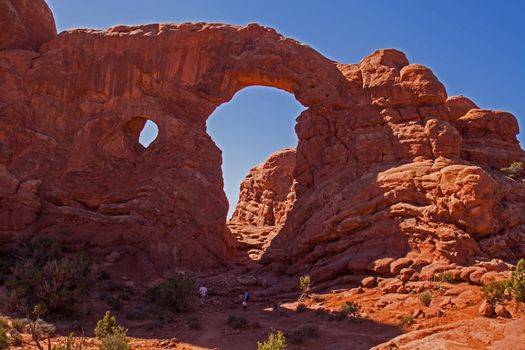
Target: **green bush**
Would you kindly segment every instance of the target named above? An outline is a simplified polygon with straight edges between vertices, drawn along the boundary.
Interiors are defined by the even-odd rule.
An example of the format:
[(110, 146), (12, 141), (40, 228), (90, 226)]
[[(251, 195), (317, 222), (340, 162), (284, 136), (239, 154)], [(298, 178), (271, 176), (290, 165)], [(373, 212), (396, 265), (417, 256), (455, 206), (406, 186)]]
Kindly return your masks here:
[(10, 344), (7, 336), (6, 329), (2, 328), (0, 328), (0, 350), (5, 350), (9, 349)]
[(309, 294), (312, 281), (309, 275), (305, 275), (300, 277), (299, 285), (302, 292), (301, 298), (307, 297)]
[(102, 319), (98, 321), (96, 327), (94, 331), (97, 338), (101, 339), (115, 333), (124, 333), (128, 332), (122, 327), (118, 325), (117, 321), (115, 316), (111, 315), (110, 311), (107, 311)]
[(432, 300), (432, 296), (430, 292), (428, 291), (424, 291), (419, 295), (419, 299), (422, 305), (423, 305), (427, 307), (429, 306)]
[(349, 316), (353, 317), (358, 315), (360, 310), (360, 307), (358, 303), (350, 301), (348, 301), (341, 305), (339, 312), (347, 316)]
[(494, 278), (482, 287), (482, 297), (487, 300), (494, 303), (494, 302), (503, 300), (505, 297), (505, 291), (508, 286), (508, 281), (497, 281)]
[(514, 179), (518, 177), (522, 171), (523, 169), (523, 163), (521, 162), (513, 162), (509, 167), (505, 167), (500, 169), (503, 173), (509, 177)]
[(411, 315), (403, 315), (398, 319), (400, 319), (399, 324), (402, 327), (404, 327), (412, 325), (414, 322), (414, 317)]
[(437, 276), (438, 281), (444, 283), (451, 283), (453, 282), (453, 278), (452, 273), (448, 271), (446, 271), (439, 273)]
[(126, 337), (128, 331), (122, 328), (117, 327), (112, 334), (109, 334), (101, 338), (101, 343), (100, 350), (130, 350), (131, 348), (128, 340)]
[(268, 340), (265, 342), (258, 342), (257, 345), (257, 350), (282, 350), (286, 348), (286, 339), (283, 332), (279, 331), (278, 332), (270, 334)]
[(144, 297), (150, 302), (154, 303), (168, 310), (175, 312), (181, 312), (187, 309), (194, 295), (195, 285), (195, 278), (190, 273), (179, 273), (173, 278), (159, 283), (158, 285), (147, 290)]
[(512, 271), (511, 276), (508, 282), (508, 288), (512, 294), (515, 300), (519, 302), (525, 302), (525, 261), (523, 258), (518, 261), (515, 271)]
[(66, 251), (61, 243), (45, 239), (34, 239), (20, 244), (14, 249), (16, 261), (5, 284), (8, 292), (8, 302), (11, 309), (16, 312), (26, 315), (30, 313), (34, 305), (39, 304), (52, 316), (59, 315), (74, 316), (78, 310), (78, 306), (87, 301), (94, 278), (94, 266), (91, 260), (84, 254), (79, 254), (70, 257), (65, 255)]
[(231, 328), (236, 329), (240, 329), (245, 327), (247, 323), (246, 319), (244, 317), (240, 316), (230, 315), (227, 320), (226, 322)]
[(298, 345), (302, 344), (309, 338), (317, 338), (319, 335), (319, 327), (318, 327), (314, 325), (306, 325), (294, 331), (289, 336), (290, 343)]

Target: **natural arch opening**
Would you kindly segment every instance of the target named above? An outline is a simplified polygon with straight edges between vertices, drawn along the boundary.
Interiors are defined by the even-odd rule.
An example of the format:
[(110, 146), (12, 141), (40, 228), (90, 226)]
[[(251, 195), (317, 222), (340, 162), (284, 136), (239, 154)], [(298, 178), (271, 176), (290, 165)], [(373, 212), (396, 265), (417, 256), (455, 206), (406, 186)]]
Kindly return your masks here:
[(135, 142), (141, 145), (144, 149), (149, 147), (157, 138), (159, 133), (159, 129), (156, 123), (149, 119), (144, 117), (135, 117), (128, 121), (124, 127), (125, 133)]
[(146, 148), (147, 148), (157, 139), (159, 131), (159, 129), (156, 123), (150, 120), (147, 120), (144, 125), (139, 135), (139, 143)]
[[(295, 199), (294, 195), (289, 196), (293, 180), (292, 173), (295, 166), (295, 149), (298, 141), (295, 129), (296, 119), (305, 108), (289, 93), (272, 87), (252, 86), (239, 91), (232, 100), (218, 107), (207, 120), (207, 131), (222, 152), (222, 171), (225, 191), (229, 204), (228, 216), (230, 229), (241, 242), (246, 239), (259, 241), (261, 250), (275, 235), (283, 220), (283, 214)], [(263, 252), (259, 251), (249, 255), (254, 259)]]

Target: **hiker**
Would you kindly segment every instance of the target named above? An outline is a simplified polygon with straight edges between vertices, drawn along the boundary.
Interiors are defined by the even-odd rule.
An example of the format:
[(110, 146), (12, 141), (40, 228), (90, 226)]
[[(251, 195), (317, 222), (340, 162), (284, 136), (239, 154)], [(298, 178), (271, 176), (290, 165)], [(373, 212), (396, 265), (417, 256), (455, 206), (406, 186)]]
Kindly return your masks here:
[(243, 311), (246, 311), (247, 309), (247, 303), (250, 297), (250, 295), (246, 288), (243, 292), (242, 303), (242, 307)]
[(205, 301), (206, 298), (208, 293), (208, 289), (203, 285), (201, 285), (200, 289), (199, 287), (199, 292), (200, 302), (201, 306), (204, 305)]

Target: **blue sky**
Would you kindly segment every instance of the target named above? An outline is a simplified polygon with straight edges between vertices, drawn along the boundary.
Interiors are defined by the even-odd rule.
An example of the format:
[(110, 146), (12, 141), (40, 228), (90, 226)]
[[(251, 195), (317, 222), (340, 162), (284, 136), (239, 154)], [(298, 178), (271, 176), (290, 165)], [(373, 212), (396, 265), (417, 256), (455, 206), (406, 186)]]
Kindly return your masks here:
[[(132, 24), (197, 21), (220, 22), (242, 25), (253, 22), (273, 27), (283, 34), (308, 44), (329, 58), (346, 63), (355, 63), (378, 48), (394, 47), (405, 52), (411, 62), (421, 63), (431, 68), (446, 87), (449, 95), (463, 94), (475, 101), (482, 108), (509, 110), (520, 120), (520, 127), (525, 128), (525, 28), (524, 20), (525, 1), (442, 0), (438, 1), (406, 0), (317, 1), (299, 0), (102, 0), (46, 0), (53, 10), (59, 31), (72, 28), (94, 28), (105, 29), (116, 24)], [(295, 145), (297, 141), (293, 129), (295, 119), (302, 109), (291, 94), (268, 88), (254, 87), (239, 92), (233, 100), (217, 109), (208, 121), (208, 131), (223, 151), (225, 188), (231, 207), (237, 202), (239, 184), (252, 166), (263, 161), (274, 151)]]

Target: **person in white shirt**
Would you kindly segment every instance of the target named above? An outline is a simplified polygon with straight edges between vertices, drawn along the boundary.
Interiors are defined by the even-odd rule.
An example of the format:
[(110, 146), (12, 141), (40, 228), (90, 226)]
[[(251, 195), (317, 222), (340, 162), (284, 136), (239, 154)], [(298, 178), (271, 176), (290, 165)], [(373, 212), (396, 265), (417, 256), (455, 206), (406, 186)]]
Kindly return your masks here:
[(208, 289), (203, 285), (201, 285), (201, 287), (199, 289), (200, 304), (203, 305), (204, 305), (205, 301), (206, 298), (208, 293)]

